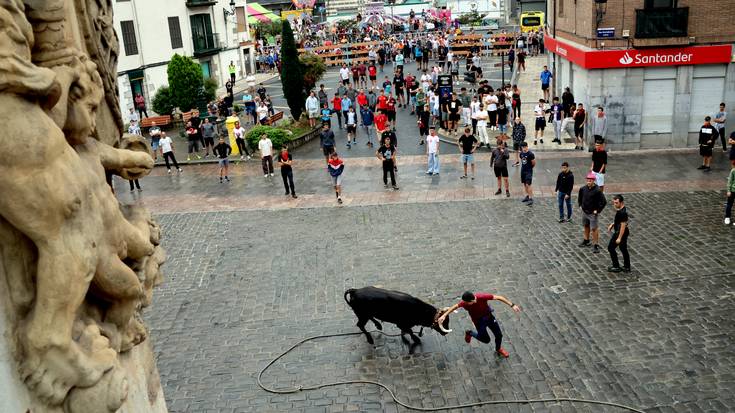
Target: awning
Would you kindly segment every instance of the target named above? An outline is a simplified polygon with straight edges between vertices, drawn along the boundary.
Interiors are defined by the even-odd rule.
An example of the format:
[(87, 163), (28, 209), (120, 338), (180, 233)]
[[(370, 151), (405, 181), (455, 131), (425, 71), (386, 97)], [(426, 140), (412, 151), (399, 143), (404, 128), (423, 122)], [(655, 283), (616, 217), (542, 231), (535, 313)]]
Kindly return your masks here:
[(255, 24), (261, 22), (266, 22), (277, 21), (282, 20), (273, 13), (257, 3), (247, 3), (248, 20), (249, 24)]

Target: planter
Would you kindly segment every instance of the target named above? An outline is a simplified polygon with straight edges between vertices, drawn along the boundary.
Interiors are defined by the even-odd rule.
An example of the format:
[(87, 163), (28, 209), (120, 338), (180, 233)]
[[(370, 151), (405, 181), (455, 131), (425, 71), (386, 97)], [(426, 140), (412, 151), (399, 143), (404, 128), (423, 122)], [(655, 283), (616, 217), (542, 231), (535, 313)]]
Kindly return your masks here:
[(320, 134), (321, 128), (315, 128), (310, 131), (290, 141), (288, 145), (290, 151), (301, 146), (305, 144), (315, 138), (319, 138)]

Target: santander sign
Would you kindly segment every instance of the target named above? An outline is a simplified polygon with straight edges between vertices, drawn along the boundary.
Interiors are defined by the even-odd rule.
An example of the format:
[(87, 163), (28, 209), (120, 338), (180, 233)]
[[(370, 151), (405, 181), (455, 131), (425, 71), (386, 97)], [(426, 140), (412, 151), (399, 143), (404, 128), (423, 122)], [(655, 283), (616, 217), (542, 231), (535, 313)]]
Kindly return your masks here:
[(601, 50), (585, 49), (578, 47), (559, 39), (555, 39), (549, 36), (545, 38), (549, 50), (587, 69), (663, 66), (689, 65), (729, 63), (731, 59), (731, 45), (677, 47), (673, 48), (641, 49), (607, 50)]

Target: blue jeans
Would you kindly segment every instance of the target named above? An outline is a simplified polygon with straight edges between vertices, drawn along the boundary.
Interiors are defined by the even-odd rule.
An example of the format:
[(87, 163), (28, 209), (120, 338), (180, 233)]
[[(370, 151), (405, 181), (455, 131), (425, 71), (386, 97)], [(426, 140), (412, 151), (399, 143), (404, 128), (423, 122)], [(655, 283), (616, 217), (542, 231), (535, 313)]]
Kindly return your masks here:
[(565, 200), (566, 194), (559, 191), (557, 195), (557, 199), (560, 219), (564, 219), (564, 203), (566, 203), (567, 211), (567, 219), (570, 219), (572, 215), (572, 211), (571, 196)]
[(427, 171), (428, 173), (439, 174), (440, 170), (439, 158), (437, 153), (429, 153), (428, 156), (428, 167)]
[(502, 338), (503, 336), (499, 324), (493, 315), (490, 314), (476, 321), (474, 326), (477, 328), (477, 332), (473, 331), (469, 332), (471, 336), (486, 344), (490, 342), (490, 338), (487, 329), (491, 330), (495, 338), (495, 349), (496, 351), (500, 349), (502, 344)]

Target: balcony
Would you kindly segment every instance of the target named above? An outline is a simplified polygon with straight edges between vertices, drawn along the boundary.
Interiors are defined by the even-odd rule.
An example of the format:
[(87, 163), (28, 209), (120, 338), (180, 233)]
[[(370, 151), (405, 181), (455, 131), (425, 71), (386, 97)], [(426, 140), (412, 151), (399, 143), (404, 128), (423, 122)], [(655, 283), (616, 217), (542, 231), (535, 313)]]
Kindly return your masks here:
[(636, 9), (636, 27), (635, 38), (654, 38), (683, 37), (687, 36), (688, 30), (688, 8), (654, 8), (650, 9)]
[(215, 5), (219, 2), (215, 0), (187, 0), (186, 2), (186, 6), (189, 7), (200, 7), (211, 6)]
[(194, 53), (195, 56), (202, 56), (214, 54), (218, 52), (222, 48), (220, 47), (219, 34), (217, 33), (207, 33), (209, 34), (197, 35), (195, 34), (192, 39), (193, 39)]

